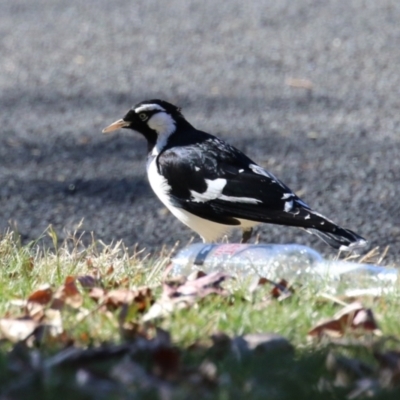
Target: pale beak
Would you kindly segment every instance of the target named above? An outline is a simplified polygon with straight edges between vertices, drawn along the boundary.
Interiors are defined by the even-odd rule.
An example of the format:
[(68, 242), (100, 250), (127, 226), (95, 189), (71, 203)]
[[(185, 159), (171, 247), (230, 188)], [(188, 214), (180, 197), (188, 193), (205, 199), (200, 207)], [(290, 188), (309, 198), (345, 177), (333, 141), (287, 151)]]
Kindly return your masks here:
[(128, 122), (122, 119), (120, 119), (116, 121), (102, 130), (102, 133), (107, 133), (120, 129), (124, 127), (129, 126), (130, 122)]

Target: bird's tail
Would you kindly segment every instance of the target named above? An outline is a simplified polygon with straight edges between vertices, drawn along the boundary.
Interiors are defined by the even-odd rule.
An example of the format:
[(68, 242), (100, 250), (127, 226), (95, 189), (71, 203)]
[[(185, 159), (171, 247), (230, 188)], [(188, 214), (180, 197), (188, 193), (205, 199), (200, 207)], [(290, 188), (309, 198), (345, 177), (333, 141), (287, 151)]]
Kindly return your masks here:
[(351, 251), (354, 249), (365, 246), (367, 242), (363, 237), (348, 229), (342, 228), (326, 217), (302, 205), (298, 208), (297, 208), (290, 221), (288, 220), (280, 222), (281, 223), (289, 225), (302, 227), (308, 232), (314, 234), (326, 243), (336, 249), (343, 251)]
[[(350, 230), (342, 228), (329, 219), (308, 207), (304, 202), (295, 197), (293, 207), (290, 211), (272, 209), (260, 207), (260, 209), (255, 208), (253, 204), (241, 203), (235, 203), (234, 207), (224, 201), (222, 211), (229, 214), (234, 218), (238, 218), (258, 222), (270, 223), (274, 224), (298, 227), (304, 229), (308, 232), (314, 234), (334, 248), (343, 251), (350, 251), (356, 248), (365, 246), (368, 242), (356, 233)], [(218, 210), (218, 201), (215, 201), (215, 209)]]
[(307, 232), (314, 234), (330, 246), (341, 251), (351, 251), (357, 248), (366, 246), (367, 242), (364, 238), (352, 231), (339, 226), (329, 219), (300, 203), (300, 207), (296, 209), (295, 218), (297, 221), (302, 220), (302, 224), (299, 223), (298, 226), (302, 226)]
[(354, 232), (353, 231), (336, 226), (335, 233), (331, 232), (323, 231), (313, 228), (306, 228), (306, 232), (307, 231), (317, 236), (329, 245), (336, 249), (343, 251), (350, 251), (356, 248), (365, 246), (368, 243), (365, 239)]

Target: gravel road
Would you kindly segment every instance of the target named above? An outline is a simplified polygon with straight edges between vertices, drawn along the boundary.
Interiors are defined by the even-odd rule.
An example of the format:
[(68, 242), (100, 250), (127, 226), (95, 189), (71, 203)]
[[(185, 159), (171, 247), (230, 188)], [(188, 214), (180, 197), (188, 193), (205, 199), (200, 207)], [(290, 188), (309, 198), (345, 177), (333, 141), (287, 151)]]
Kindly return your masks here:
[[(345, 2), (332, 0), (253, 0), (249, 1), (181, 0), (158, 1), (58, 0), (0, 0), (0, 232), (15, 224), (24, 241), (35, 240), (51, 223), (61, 238), (82, 223), (80, 229), (107, 243), (121, 239), (129, 246), (138, 243), (153, 251), (178, 240), (184, 245), (193, 234), (165, 210), (149, 187), (145, 173), (146, 144), (140, 136), (126, 131), (107, 136), (101, 134), (101, 129), (123, 115), (136, 101), (159, 97), (181, 106), (186, 117), (197, 127), (227, 139), (280, 178), (314, 208), (367, 238), (371, 247), (391, 245), (388, 262), (400, 263), (400, 1), (349, 0)], [(264, 226), (257, 228), (263, 242), (295, 242), (313, 246), (326, 254), (332, 254), (330, 248), (298, 229)]]

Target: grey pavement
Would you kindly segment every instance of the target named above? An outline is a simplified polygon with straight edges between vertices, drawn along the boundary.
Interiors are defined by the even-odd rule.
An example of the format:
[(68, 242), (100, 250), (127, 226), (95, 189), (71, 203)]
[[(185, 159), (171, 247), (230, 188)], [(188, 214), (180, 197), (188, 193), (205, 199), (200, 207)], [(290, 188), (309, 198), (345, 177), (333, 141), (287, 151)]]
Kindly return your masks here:
[[(0, 0), (0, 232), (15, 224), (25, 242), (37, 238), (51, 223), (61, 238), (83, 221), (79, 229), (107, 243), (121, 239), (129, 246), (136, 244), (154, 250), (179, 240), (184, 245), (193, 234), (166, 211), (149, 187), (145, 173), (146, 144), (140, 136), (126, 131), (107, 136), (101, 134), (101, 129), (124, 114), (137, 101), (158, 97), (181, 106), (185, 115), (197, 128), (208, 131), (228, 140), (279, 177), (315, 209), (367, 238), (371, 247), (391, 245), (388, 262), (400, 260), (400, 2), (387, 0), (296, 0), (206, 1), (182, 0), (159, 1), (53, 0)], [(328, 247), (301, 230), (263, 225), (257, 230), (263, 242), (294, 242), (311, 245), (325, 254), (333, 254)]]

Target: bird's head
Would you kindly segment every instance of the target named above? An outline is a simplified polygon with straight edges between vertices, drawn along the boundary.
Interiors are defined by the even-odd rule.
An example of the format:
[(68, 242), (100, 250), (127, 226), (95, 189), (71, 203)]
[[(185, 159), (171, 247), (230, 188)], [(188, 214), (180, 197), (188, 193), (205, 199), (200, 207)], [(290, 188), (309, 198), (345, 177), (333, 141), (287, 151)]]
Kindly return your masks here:
[(108, 133), (122, 128), (131, 129), (144, 135), (148, 141), (151, 149), (157, 145), (159, 151), (166, 143), (170, 135), (174, 133), (179, 122), (185, 120), (179, 108), (165, 101), (156, 99), (152, 100), (143, 101), (137, 104), (130, 109), (123, 118), (116, 121), (104, 129), (102, 133)]

